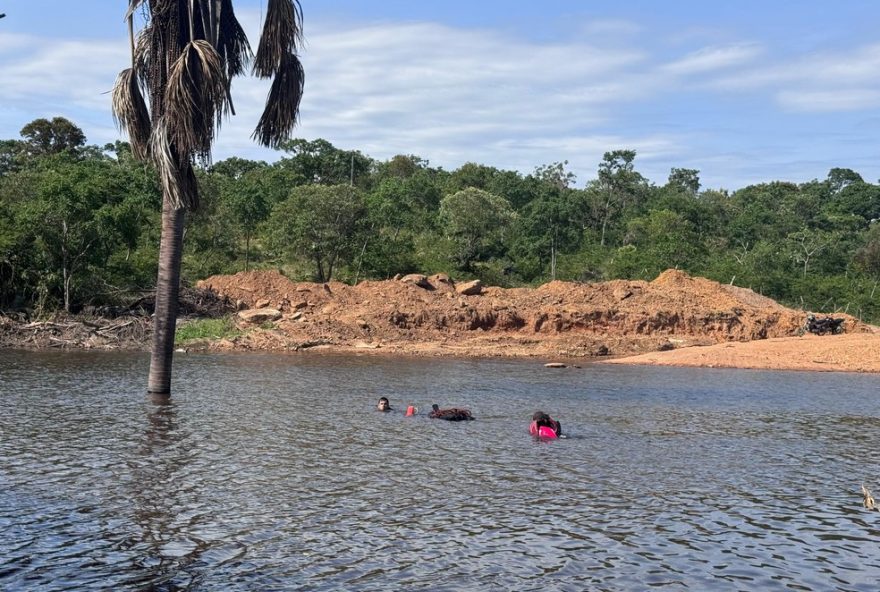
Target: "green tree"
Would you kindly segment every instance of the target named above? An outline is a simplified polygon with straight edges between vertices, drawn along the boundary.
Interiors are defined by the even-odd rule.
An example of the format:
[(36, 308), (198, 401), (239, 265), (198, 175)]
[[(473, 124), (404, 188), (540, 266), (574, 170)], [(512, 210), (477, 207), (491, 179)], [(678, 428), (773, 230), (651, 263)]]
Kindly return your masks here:
[(782, 239), (790, 233), (798, 231), (805, 224), (803, 219), (793, 215), (793, 209), (785, 206), (793, 203), (799, 197), (799, 188), (795, 184), (783, 182), (770, 182), (746, 187), (735, 192), (729, 202), (730, 214), (728, 234), (734, 244), (743, 244), (753, 246), (760, 240), (775, 240)]
[(271, 192), (267, 188), (269, 177), (266, 173), (269, 167), (265, 162), (255, 161), (232, 157), (214, 165), (211, 169), (211, 177), (217, 181), (224, 209), (232, 219), (237, 233), (244, 236), (244, 246), (245, 258), (244, 269), (248, 270), (250, 265), (251, 241), (259, 225), (266, 220), (271, 210), (270, 196)]
[(576, 175), (566, 169), (568, 161), (566, 161), (543, 165), (536, 168), (534, 175), (536, 177), (544, 183), (560, 191), (572, 187), (576, 181)]
[(683, 216), (677, 212), (666, 210), (651, 210), (647, 215), (633, 219), (628, 224), (625, 244), (634, 245), (641, 254), (641, 264), (646, 270), (646, 277), (653, 277), (668, 268), (685, 268), (695, 263), (700, 251), (699, 240), (692, 224)]
[(269, 165), (266, 162), (249, 160), (238, 157), (231, 157), (214, 164), (210, 168), (210, 172), (223, 177), (232, 181), (240, 179), (246, 175), (256, 172), (263, 173)]
[(10, 199), (7, 194), (4, 179), (0, 178), (0, 307), (20, 305), (27, 297), (29, 286), (26, 278), (30, 270), (34, 269), (33, 259), (37, 256), (37, 249), (33, 244), (34, 240), (30, 226), (25, 223), (22, 203), (18, 200)]
[(695, 169), (677, 168), (672, 168), (668, 180), (667, 187), (690, 196), (696, 196), (699, 191), (700, 187), (699, 171)]
[(865, 236), (864, 242), (860, 248), (856, 251), (854, 258), (857, 268), (871, 278), (873, 285), (869, 299), (873, 300), (880, 277), (880, 224), (874, 224)]
[(502, 197), (508, 201), (515, 209), (519, 209), (539, 194), (538, 188), (546, 180), (537, 175), (544, 175), (544, 168), (548, 179), (554, 173), (564, 174), (566, 182), (573, 183), (574, 175), (563, 170), (565, 163), (556, 163), (539, 168), (536, 175), (530, 175), (525, 178), (516, 171), (507, 171), (471, 162), (465, 164), (447, 176), (443, 188), (443, 193), (448, 195), (467, 188), (477, 188)]
[(0, 177), (4, 176), (19, 169), (26, 151), (24, 142), (17, 140), (0, 140)]
[[(218, 123), (232, 108), (230, 88), (232, 78), (244, 72), (250, 51), (248, 41), (233, 12), (232, 0), (153, 0), (130, 0), (126, 18), (129, 26), (132, 66), (119, 74), (113, 92), (113, 112), (122, 129), (128, 132), (134, 156), (154, 163), (163, 186), (162, 228), (148, 393), (169, 397), (180, 278), (185, 212), (198, 206), (198, 189), (193, 161), (208, 162)], [(303, 70), (295, 51), (301, 35), (301, 10), (296, 0), (272, 0), (268, 3), (262, 38), (254, 62), (254, 73), (273, 80), (266, 107), (254, 133), (254, 138), (265, 146), (277, 146), (287, 139), (296, 121), (303, 85)], [(147, 20), (135, 44), (134, 13), (141, 5)], [(140, 93), (145, 88), (148, 101)]]
[(200, 191), (199, 208), (187, 215), (185, 230), (186, 243), (184, 249), (181, 271), (184, 282), (216, 274), (234, 273), (241, 270), (236, 264), (241, 244), (241, 230), (235, 220), (227, 203), (223, 185), (217, 176), (202, 170), (196, 170)]
[(605, 245), (608, 226), (614, 216), (629, 207), (637, 205), (646, 185), (646, 180), (634, 168), (634, 160), (636, 156), (636, 151), (623, 149), (606, 152), (598, 168), (598, 185), (601, 196), (601, 214), (600, 247)]
[(493, 178), (498, 172), (496, 168), (472, 162), (467, 162), (450, 174), (447, 180), (445, 191), (450, 194), (468, 188), (473, 188), (487, 190)]
[(40, 201), (33, 205), (32, 214), (36, 220), (41, 220), (42, 224), (35, 224), (38, 240), (42, 248), (50, 257), (50, 264), (61, 273), (63, 291), (63, 305), (66, 312), (71, 312), (71, 285), (74, 279), (87, 262), (89, 257), (99, 246), (100, 232), (98, 220), (94, 215), (101, 207), (99, 203), (90, 203), (97, 194), (93, 187), (78, 187), (76, 183), (72, 184), (60, 174), (46, 180), (46, 185), (39, 190)]
[(802, 274), (805, 278), (809, 270), (810, 262), (814, 260), (822, 252), (831, 247), (831, 245), (840, 238), (834, 233), (815, 229), (805, 228), (789, 234), (786, 239), (791, 259), (798, 264), (802, 266)]
[[(415, 240), (419, 234), (431, 229), (440, 198), (439, 190), (428, 171), (421, 169), (406, 177), (385, 175), (366, 197), (369, 230), (364, 237), (358, 264), (365, 273), (380, 277), (389, 277), (395, 274), (416, 271), (417, 265)], [(356, 279), (361, 276), (357, 272)]]
[(23, 138), (26, 150), (32, 155), (49, 154), (55, 154), (67, 151), (67, 152), (74, 153), (85, 145), (86, 137), (80, 128), (70, 121), (62, 117), (55, 117), (50, 120), (39, 118), (25, 125), (20, 132)]
[(388, 161), (379, 165), (378, 177), (382, 178), (391, 177), (391, 178), (406, 179), (411, 177), (419, 171), (428, 168), (428, 162), (420, 157), (413, 155), (396, 155)]
[(490, 256), (497, 253), (505, 238), (505, 232), (515, 218), (515, 213), (508, 202), (501, 197), (476, 188), (468, 188), (443, 198), (440, 205), (439, 216), (441, 227), (455, 246), (454, 257), (455, 262), (462, 270), (473, 271), (473, 262), (484, 260)]
[(366, 215), (366, 207), (363, 194), (359, 189), (346, 185), (325, 186), (321, 185), (307, 185), (294, 188), (289, 199), (276, 205), (266, 223), (267, 243), (273, 250), (284, 256), (299, 256), (312, 261), (315, 279), (320, 282), (329, 282), (339, 265), (352, 262), (360, 246)]
[(569, 188), (576, 178), (564, 169), (565, 163), (556, 163), (537, 168), (534, 176), (542, 180), (538, 190), (538, 196), (531, 200), (521, 208), (516, 219), (514, 237), (510, 252), (523, 260), (515, 266), (518, 272), (525, 277), (532, 279), (541, 274), (548, 265), (550, 280), (556, 280), (559, 255), (562, 252), (576, 247), (581, 229), (575, 221), (574, 211), (576, 207), (578, 191)]
[(279, 165), (289, 170), (300, 180), (298, 184), (313, 183), (326, 185), (349, 184), (364, 188), (368, 185), (373, 164), (372, 160), (357, 151), (345, 151), (337, 148), (326, 140), (320, 138), (315, 140), (293, 139), (279, 145), (279, 149), (290, 155), (280, 160)]
[[(136, 202), (128, 182), (128, 176), (106, 157), (75, 160), (66, 155), (48, 156), (27, 174), (34, 191), (18, 203), (16, 220), (30, 237), (37, 256), (32, 263), (41, 267), (32, 269), (31, 280), (46, 298), (56, 294), (66, 310), (71, 313), (78, 290), (82, 298), (95, 298), (102, 287), (113, 277), (106, 264), (114, 250), (135, 245), (141, 228), (135, 212)], [(81, 281), (88, 276), (88, 282)]]
[(848, 186), (854, 183), (864, 183), (863, 178), (856, 172), (847, 168), (831, 168), (827, 176), (826, 182), (831, 192), (835, 194), (840, 192)]
[(251, 239), (257, 228), (269, 215), (270, 207), (265, 198), (265, 194), (257, 179), (249, 176), (240, 182), (232, 193), (227, 196), (228, 204), (234, 218), (245, 237), (245, 270), (249, 270)]
[(880, 219), (880, 186), (855, 180), (831, 195), (822, 208), (822, 213), (830, 218), (856, 216), (861, 227), (865, 228), (874, 220)]

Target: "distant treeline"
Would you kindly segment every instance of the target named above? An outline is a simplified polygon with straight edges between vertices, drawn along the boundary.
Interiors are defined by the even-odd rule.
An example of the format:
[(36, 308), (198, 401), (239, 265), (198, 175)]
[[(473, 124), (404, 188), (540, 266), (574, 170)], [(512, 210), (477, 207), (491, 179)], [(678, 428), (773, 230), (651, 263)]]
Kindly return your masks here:
[[(771, 181), (732, 192), (700, 188), (699, 171), (674, 167), (665, 186), (654, 185), (637, 172), (635, 150), (606, 152), (593, 178), (577, 189), (566, 163), (546, 164), (528, 175), (472, 163), (448, 172), (417, 156), (401, 155), (379, 162), (357, 151), (340, 150), (325, 140), (296, 140), (283, 144), (277, 163), (232, 158), (198, 169), (202, 205), (187, 218), (183, 275), (186, 283), (214, 274), (261, 268), (279, 269), (294, 280), (358, 282), (412, 272), (445, 272), (457, 279), (474, 278), (499, 286), (535, 285), (551, 280), (598, 281), (618, 278), (651, 280), (668, 267), (748, 288), (792, 306), (818, 311), (845, 311), (869, 321), (880, 321), (877, 286), (880, 276), (880, 188), (850, 169), (834, 168), (825, 179), (799, 184)], [(68, 120), (57, 118), (27, 123), (18, 139), (0, 140), (0, 310), (27, 310), (40, 314), (92, 305), (125, 304), (153, 288), (156, 274), (161, 194), (155, 172), (133, 160), (127, 143), (89, 146), (81, 130)]]

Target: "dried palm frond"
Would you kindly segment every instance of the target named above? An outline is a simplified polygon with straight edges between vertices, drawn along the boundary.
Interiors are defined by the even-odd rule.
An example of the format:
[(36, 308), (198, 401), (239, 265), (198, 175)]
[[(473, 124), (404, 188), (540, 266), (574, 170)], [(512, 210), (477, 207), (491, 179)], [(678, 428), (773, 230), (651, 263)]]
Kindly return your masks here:
[(231, 0), (214, 0), (220, 4), (220, 12), (217, 25), (218, 29), (217, 40), (215, 46), (225, 67), (227, 79), (227, 99), (230, 113), (235, 116), (235, 112), (231, 92), (231, 82), (234, 77), (243, 74), (248, 67), (252, 58), (251, 48), (246, 35), (234, 13)]
[(266, 17), (254, 65), (254, 73), (261, 78), (270, 78), (282, 67), (287, 55), (296, 53), (297, 44), (301, 42), (301, 35), (302, 11), (298, 0), (269, 0), (267, 10)]
[(197, 182), (188, 156), (180, 153), (172, 143), (167, 127), (165, 117), (157, 119), (152, 135), (150, 148), (152, 159), (158, 171), (164, 194), (174, 209), (186, 208), (192, 210), (197, 209), (199, 200)]
[(129, 68), (120, 72), (114, 85), (112, 96), (112, 112), (115, 123), (120, 130), (128, 134), (133, 155), (137, 160), (144, 161), (148, 159), (151, 128), (150, 116), (143, 98), (137, 78), (133, 69)]
[(304, 73), (302, 65), (296, 55), (289, 53), (282, 61), (281, 67), (276, 75), (269, 92), (265, 109), (252, 136), (259, 143), (265, 146), (276, 148), (282, 142), (288, 139), (298, 119), (299, 106), (304, 88)]
[(173, 208), (178, 208), (183, 205), (176, 187), (178, 166), (171, 149), (171, 145), (169, 141), (164, 119), (160, 117), (156, 122), (151, 137), (150, 152), (160, 178), (163, 189), (163, 193), (170, 201)]
[(219, 32), (216, 47), (221, 59), (225, 63), (227, 76), (230, 81), (233, 77), (243, 74), (247, 68), (252, 57), (251, 48), (246, 35), (234, 13), (231, 0), (222, 0), (219, 22)]
[(206, 40), (197, 40), (189, 43), (170, 68), (165, 95), (164, 114), (171, 142), (184, 154), (195, 154), (207, 161), (215, 134), (224, 114), (228, 112), (228, 99), (226, 78), (219, 55)]
[(135, 39), (133, 59), (133, 66), (142, 82), (146, 87), (148, 81), (146, 74), (149, 72), (149, 58), (151, 51), (151, 47), (150, 43), (153, 28), (151, 24), (148, 24), (138, 32)]

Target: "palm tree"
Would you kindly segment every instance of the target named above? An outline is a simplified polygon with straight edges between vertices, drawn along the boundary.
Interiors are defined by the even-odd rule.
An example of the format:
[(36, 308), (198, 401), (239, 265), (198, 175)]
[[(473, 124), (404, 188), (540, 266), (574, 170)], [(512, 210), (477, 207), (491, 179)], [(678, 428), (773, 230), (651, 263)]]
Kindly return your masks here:
[[(193, 166), (197, 163), (208, 164), (214, 137), (223, 118), (234, 113), (230, 91), (232, 78), (244, 72), (252, 58), (250, 45), (234, 14), (231, 0), (129, 0), (127, 16), (133, 65), (120, 73), (113, 89), (113, 113), (119, 127), (129, 135), (133, 156), (156, 166), (163, 188), (162, 220), (153, 337), (148, 394), (169, 397), (178, 300), (185, 212), (198, 207), (198, 188)], [(258, 76), (273, 79), (265, 109), (252, 137), (261, 144), (273, 147), (288, 139), (297, 120), (304, 79), (303, 68), (296, 54), (301, 40), (302, 11), (298, 0), (268, 0), (265, 22), (252, 71)], [(135, 13), (141, 14), (142, 26), (135, 36)]]

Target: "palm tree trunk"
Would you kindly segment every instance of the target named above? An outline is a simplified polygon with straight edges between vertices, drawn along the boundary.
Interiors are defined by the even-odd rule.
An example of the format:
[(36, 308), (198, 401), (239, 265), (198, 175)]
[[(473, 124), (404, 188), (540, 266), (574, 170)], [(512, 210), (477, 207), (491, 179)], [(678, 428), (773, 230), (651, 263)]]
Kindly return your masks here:
[(178, 304), (185, 209), (172, 209), (167, 198), (163, 202), (161, 239), (160, 240), (159, 263), (153, 327), (153, 338), (148, 385), (148, 395), (170, 396), (171, 373)]

